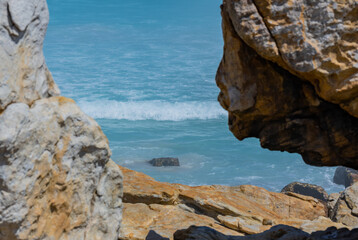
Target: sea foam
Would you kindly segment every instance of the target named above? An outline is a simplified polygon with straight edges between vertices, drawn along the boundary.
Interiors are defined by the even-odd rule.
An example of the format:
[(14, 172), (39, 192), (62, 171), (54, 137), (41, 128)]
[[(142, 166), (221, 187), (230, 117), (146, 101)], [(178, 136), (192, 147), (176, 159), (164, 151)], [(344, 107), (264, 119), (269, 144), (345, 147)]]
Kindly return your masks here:
[(150, 101), (133, 101), (123, 102), (112, 100), (100, 100), (96, 101), (79, 101), (78, 103), (82, 110), (93, 118), (102, 119), (135, 120), (145, 120), (168, 121), (179, 121), (195, 119), (205, 120), (210, 119), (216, 119), (224, 117), (227, 115), (226, 111), (222, 109), (218, 102), (211, 101), (207, 102), (198, 102), (194, 101), (182, 102)]

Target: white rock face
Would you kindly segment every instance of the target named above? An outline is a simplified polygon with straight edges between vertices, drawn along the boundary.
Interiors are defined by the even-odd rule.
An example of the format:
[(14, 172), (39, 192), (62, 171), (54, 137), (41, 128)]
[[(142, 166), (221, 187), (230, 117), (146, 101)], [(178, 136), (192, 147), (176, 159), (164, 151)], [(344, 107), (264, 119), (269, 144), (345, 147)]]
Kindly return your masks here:
[(45, 63), (42, 49), (49, 18), (46, 0), (0, 0), (0, 57), (1, 61), (0, 70), (0, 111), (4, 110), (7, 105), (16, 102), (23, 102), (29, 104), (38, 99), (53, 96), (58, 96), (60, 92), (53, 80), (49, 71)]
[(121, 200), (122, 178), (119, 168), (113, 162), (109, 161), (110, 151), (107, 140), (96, 122), (81, 112), (72, 100), (60, 96), (36, 101), (31, 108), (23, 103), (10, 104), (0, 116), (0, 180), (0, 239), (116, 239), (121, 219)]
[(48, 12), (45, 0), (0, 0), (0, 179), (0, 240), (34, 239), (39, 240), (87, 240), (104, 239), (114, 240), (118, 238), (122, 214), (122, 174), (119, 168), (110, 158), (111, 154), (107, 139), (96, 122), (84, 114), (71, 99), (55, 96), (60, 94), (45, 64), (42, 49), (42, 45), (48, 22)]

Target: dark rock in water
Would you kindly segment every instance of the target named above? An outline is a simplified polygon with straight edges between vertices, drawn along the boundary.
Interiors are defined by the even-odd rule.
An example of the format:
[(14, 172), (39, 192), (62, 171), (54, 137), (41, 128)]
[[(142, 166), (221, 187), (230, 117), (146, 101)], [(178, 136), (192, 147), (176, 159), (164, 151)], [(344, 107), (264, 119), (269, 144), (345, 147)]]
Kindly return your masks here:
[(326, 202), (328, 201), (328, 195), (326, 191), (321, 187), (317, 185), (305, 183), (295, 182), (293, 182), (284, 187), (281, 191), (281, 193), (292, 192), (307, 196), (310, 196), (323, 201)]
[(155, 232), (156, 231), (150, 230), (145, 240), (169, 240), (169, 238), (165, 238)]
[(178, 158), (173, 158), (168, 157), (164, 158), (153, 158), (153, 159), (149, 161), (149, 163), (156, 167), (169, 166), (180, 166)]
[(346, 188), (353, 185), (356, 182), (358, 182), (358, 171), (350, 168), (340, 166), (336, 168), (335, 174), (333, 180), (333, 182), (340, 185), (344, 185)]

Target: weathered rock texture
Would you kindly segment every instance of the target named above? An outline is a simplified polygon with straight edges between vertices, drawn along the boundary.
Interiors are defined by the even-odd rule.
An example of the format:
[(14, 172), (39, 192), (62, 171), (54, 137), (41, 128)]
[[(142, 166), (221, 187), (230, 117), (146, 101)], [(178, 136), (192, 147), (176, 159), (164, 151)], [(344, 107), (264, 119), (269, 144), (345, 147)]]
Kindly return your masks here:
[(4, 110), (7, 105), (16, 102), (22, 102), (27, 104), (31, 104), (36, 100), (41, 98), (59, 95), (59, 90), (46, 66), (42, 50), (43, 42), (47, 27), (49, 16), (47, 9), (47, 5), (45, 0), (0, 0), (0, 57), (1, 61), (0, 70), (0, 112)]
[(340, 165), (358, 169), (358, 86), (358, 1), (329, 1), (317, 0), (311, 1), (301, 0), (297, 1), (263, 0), (225, 0), (222, 6), (224, 45), (224, 55), (218, 70), (216, 80), (221, 90), (219, 101), (224, 108), (229, 111), (229, 128), (239, 140), (252, 136), (260, 139), (262, 146), (269, 149), (300, 153), (306, 163), (314, 165), (323, 165), (327, 166)]
[(107, 139), (96, 122), (82, 112), (71, 99), (54, 96), (60, 94), (45, 65), (42, 50), (42, 44), (48, 22), (48, 12), (45, 0), (0, 0), (0, 56), (1, 60), (0, 75), (0, 240), (33, 239), (69, 240), (110, 239), (118, 239), (121, 217), (122, 176), (119, 167), (110, 160), (110, 151)]
[(332, 222), (328, 217), (325, 205), (314, 198), (294, 193), (287, 195), (279, 193), (269, 192), (262, 188), (247, 185), (232, 187), (215, 185), (193, 187), (177, 184), (161, 183), (144, 174), (121, 167), (124, 177), (124, 192), (123, 199), (124, 203), (123, 216), (120, 239), (145, 239), (151, 229), (163, 237), (173, 239), (173, 233), (180, 229), (185, 229), (192, 225), (209, 227), (216, 230), (225, 235), (238, 236), (260, 233), (279, 223), (296, 227), (308, 233), (325, 229), (332, 226), (339, 228), (345, 227), (344, 224)]
[(350, 226), (357, 228), (358, 228), (358, 183), (355, 183), (355, 184), (345, 189), (339, 196), (332, 210), (331, 217), (334, 221), (345, 224), (345, 225)]

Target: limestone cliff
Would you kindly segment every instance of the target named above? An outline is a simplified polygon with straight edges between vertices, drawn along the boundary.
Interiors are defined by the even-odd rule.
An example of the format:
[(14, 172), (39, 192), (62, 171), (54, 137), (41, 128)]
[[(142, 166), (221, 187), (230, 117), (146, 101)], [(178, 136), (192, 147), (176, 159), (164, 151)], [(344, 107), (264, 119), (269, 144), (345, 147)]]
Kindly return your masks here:
[(42, 51), (42, 46), (49, 18), (46, 0), (0, 0), (0, 56), (1, 60), (0, 73), (0, 240), (33, 239), (118, 239), (121, 218), (122, 177), (120, 169), (110, 159), (110, 151), (107, 139), (96, 122), (81, 111), (71, 99), (57, 96), (59, 91), (46, 66)]
[(296, 1), (264, 0), (224, 0), (222, 7), (224, 45), (224, 55), (217, 73), (216, 80), (221, 92), (219, 96), (220, 103), (229, 113), (229, 128), (239, 140), (249, 137), (259, 137), (262, 146), (269, 149), (300, 153), (306, 163), (321, 166), (342, 165), (358, 169), (358, 40), (358, 1), (300, 0)]

